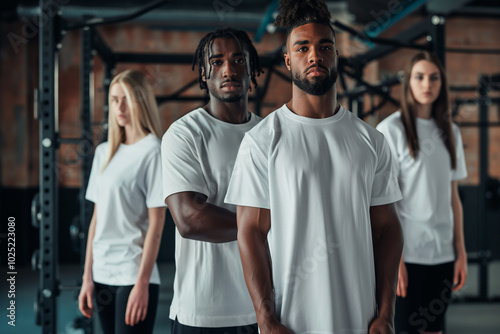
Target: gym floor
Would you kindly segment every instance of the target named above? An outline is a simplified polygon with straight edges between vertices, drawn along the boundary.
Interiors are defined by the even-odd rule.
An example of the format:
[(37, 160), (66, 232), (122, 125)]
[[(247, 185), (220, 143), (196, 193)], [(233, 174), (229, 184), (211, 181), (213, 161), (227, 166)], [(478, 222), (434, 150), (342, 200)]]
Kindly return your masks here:
[[(466, 287), (457, 294), (457, 302), (453, 303), (449, 308), (446, 322), (447, 334), (500, 334), (500, 261), (489, 263), (488, 289), (490, 298), (496, 297), (497, 302), (474, 302), (468, 301), (478, 296), (479, 288), (478, 282), (479, 274), (479, 268), (477, 264), (469, 264), (469, 275)], [(3, 318), (0, 328), (0, 333), (7, 334), (24, 334), (41, 333), (41, 328), (35, 325), (35, 317), (33, 309), (34, 298), (38, 285), (38, 275), (32, 271), (28, 265), (18, 270), (16, 285), (16, 327), (7, 325), (8, 318)], [(154, 334), (170, 334), (169, 306), (172, 298), (172, 289), (175, 264), (168, 262), (159, 263), (162, 284), (160, 290), (160, 302), (156, 319)], [(74, 290), (66, 290), (61, 292), (58, 301), (58, 334), (83, 334), (83, 330), (74, 328), (74, 320), (80, 316), (77, 305), (76, 298), (78, 291)], [(78, 265), (60, 265), (60, 280), (63, 285), (68, 286), (74, 285), (81, 275)], [(94, 323), (95, 334), (101, 333), (96, 323)]]

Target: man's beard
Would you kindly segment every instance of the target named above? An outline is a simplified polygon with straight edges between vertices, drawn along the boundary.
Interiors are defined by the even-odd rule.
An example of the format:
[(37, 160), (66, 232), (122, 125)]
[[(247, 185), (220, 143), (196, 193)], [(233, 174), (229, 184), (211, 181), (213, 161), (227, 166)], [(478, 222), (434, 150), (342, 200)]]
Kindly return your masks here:
[[(332, 88), (335, 83), (337, 79), (338, 74), (336, 68), (331, 68), (329, 72), (326, 67), (319, 65), (319, 66), (327, 71), (327, 77), (324, 78), (320, 77), (313, 77), (312, 80), (307, 79), (307, 76), (302, 77), (298, 74), (294, 73), (292, 69), (291, 70), (292, 81), (297, 87), (305, 92), (310, 95), (324, 95)], [(305, 72), (306, 72), (316, 66), (308, 67)]]
[(230, 103), (238, 102), (242, 100), (243, 99), (243, 95), (231, 95), (229, 96), (218, 96), (217, 98), (223, 102)]

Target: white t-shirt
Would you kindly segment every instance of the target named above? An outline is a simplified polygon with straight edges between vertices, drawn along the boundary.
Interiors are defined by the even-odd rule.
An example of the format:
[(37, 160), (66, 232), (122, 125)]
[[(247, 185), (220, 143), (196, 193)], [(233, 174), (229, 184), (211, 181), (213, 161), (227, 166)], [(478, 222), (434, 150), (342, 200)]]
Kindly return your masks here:
[[(121, 144), (106, 168), (101, 172), (102, 167), (107, 156), (109, 147), (107, 142), (100, 144), (96, 149), (86, 195), (86, 199), (93, 202), (97, 205), (97, 220), (95, 234), (92, 245), (93, 257), (93, 263), (92, 272), (94, 281), (102, 284), (123, 286), (135, 284), (140, 266), (145, 238), (149, 223), (148, 216), (148, 208), (164, 207), (161, 194), (161, 167), (160, 140), (151, 133), (144, 138), (132, 145)], [(149, 283), (160, 284), (160, 279), (158, 269), (155, 263)]]
[[(170, 310), (170, 319), (177, 317), (180, 324), (197, 327), (230, 327), (250, 324), (257, 322), (252, 302), (244, 281), (237, 241), (222, 243), (205, 242), (183, 238), (176, 228), (176, 271), (174, 281), (174, 294)], [(245, 133), (260, 121), (260, 117), (253, 114), (248, 122), (243, 124), (231, 124), (217, 119), (202, 108), (198, 108), (173, 123), (162, 138), (163, 199), (173, 194), (187, 191), (198, 192), (207, 196), (207, 202), (234, 212), (236, 206), (223, 203), (240, 143)]]
[(276, 311), (282, 323), (295, 333), (366, 333), (376, 311), (374, 258), (369, 207), (391, 203), (401, 198), (389, 148), (381, 134), (342, 107), (334, 116), (323, 119), (306, 118), (293, 113), (285, 105), (271, 114), (245, 136), (240, 148), (225, 202), (237, 205), (271, 209), (271, 226), (268, 237), (272, 261), (272, 273), (275, 292)]
[(427, 119), (417, 118), (416, 126), (419, 139), (420, 150), (416, 160), (410, 154), (400, 112), (395, 112), (382, 121), (377, 127), (385, 136), (398, 165), (398, 176), (399, 184), (403, 194), (403, 199), (396, 206), (403, 229), (405, 239), (403, 257), (405, 262), (430, 265), (450, 262), (455, 259), (453, 240), (453, 213), (451, 203), (451, 181), (465, 178), (467, 174), (462, 140), (459, 129), (456, 125), (452, 124), (453, 133), (456, 145), (457, 167), (454, 171), (451, 166), (450, 155), (441, 137), (441, 131), (433, 119)]

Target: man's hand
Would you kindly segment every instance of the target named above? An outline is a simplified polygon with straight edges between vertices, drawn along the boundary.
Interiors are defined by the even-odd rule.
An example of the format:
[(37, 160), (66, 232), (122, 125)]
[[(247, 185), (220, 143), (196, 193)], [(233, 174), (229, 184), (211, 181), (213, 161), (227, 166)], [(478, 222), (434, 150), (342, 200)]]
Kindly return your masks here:
[(278, 321), (277, 320), (269, 324), (259, 325), (260, 330), (262, 334), (293, 334), (293, 332), (285, 326)]
[(381, 317), (377, 317), (370, 324), (368, 333), (371, 334), (393, 334), (395, 333), (393, 321), (392, 319), (385, 319)]

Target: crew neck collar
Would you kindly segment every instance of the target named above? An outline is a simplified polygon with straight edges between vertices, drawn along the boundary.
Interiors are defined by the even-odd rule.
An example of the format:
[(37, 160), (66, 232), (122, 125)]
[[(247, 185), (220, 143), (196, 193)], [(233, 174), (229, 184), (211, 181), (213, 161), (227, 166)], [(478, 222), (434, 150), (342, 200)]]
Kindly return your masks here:
[(312, 118), (298, 115), (290, 110), (285, 103), (280, 109), (285, 116), (296, 121), (307, 124), (314, 125), (321, 125), (333, 123), (340, 121), (346, 113), (346, 110), (341, 104), (338, 111), (333, 115), (329, 117), (325, 118)]
[(236, 124), (223, 121), (215, 117), (206, 110), (204, 108), (200, 107), (200, 108), (196, 109), (207, 118), (216, 123), (224, 126), (231, 127), (247, 127), (252, 124), (256, 116), (251, 112), (249, 112), (250, 116), (249, 120), (247, 122), (243, 123), (238, 123)]
[(146, 141), (146, 139), (153, 137), (155, 137), (152, 133), (148, 133), (148, 134), (136, 142), (132, 144), (129, 144), (121, 143), (120, 146), (128, 148), (129, 147), (133, 147)]

